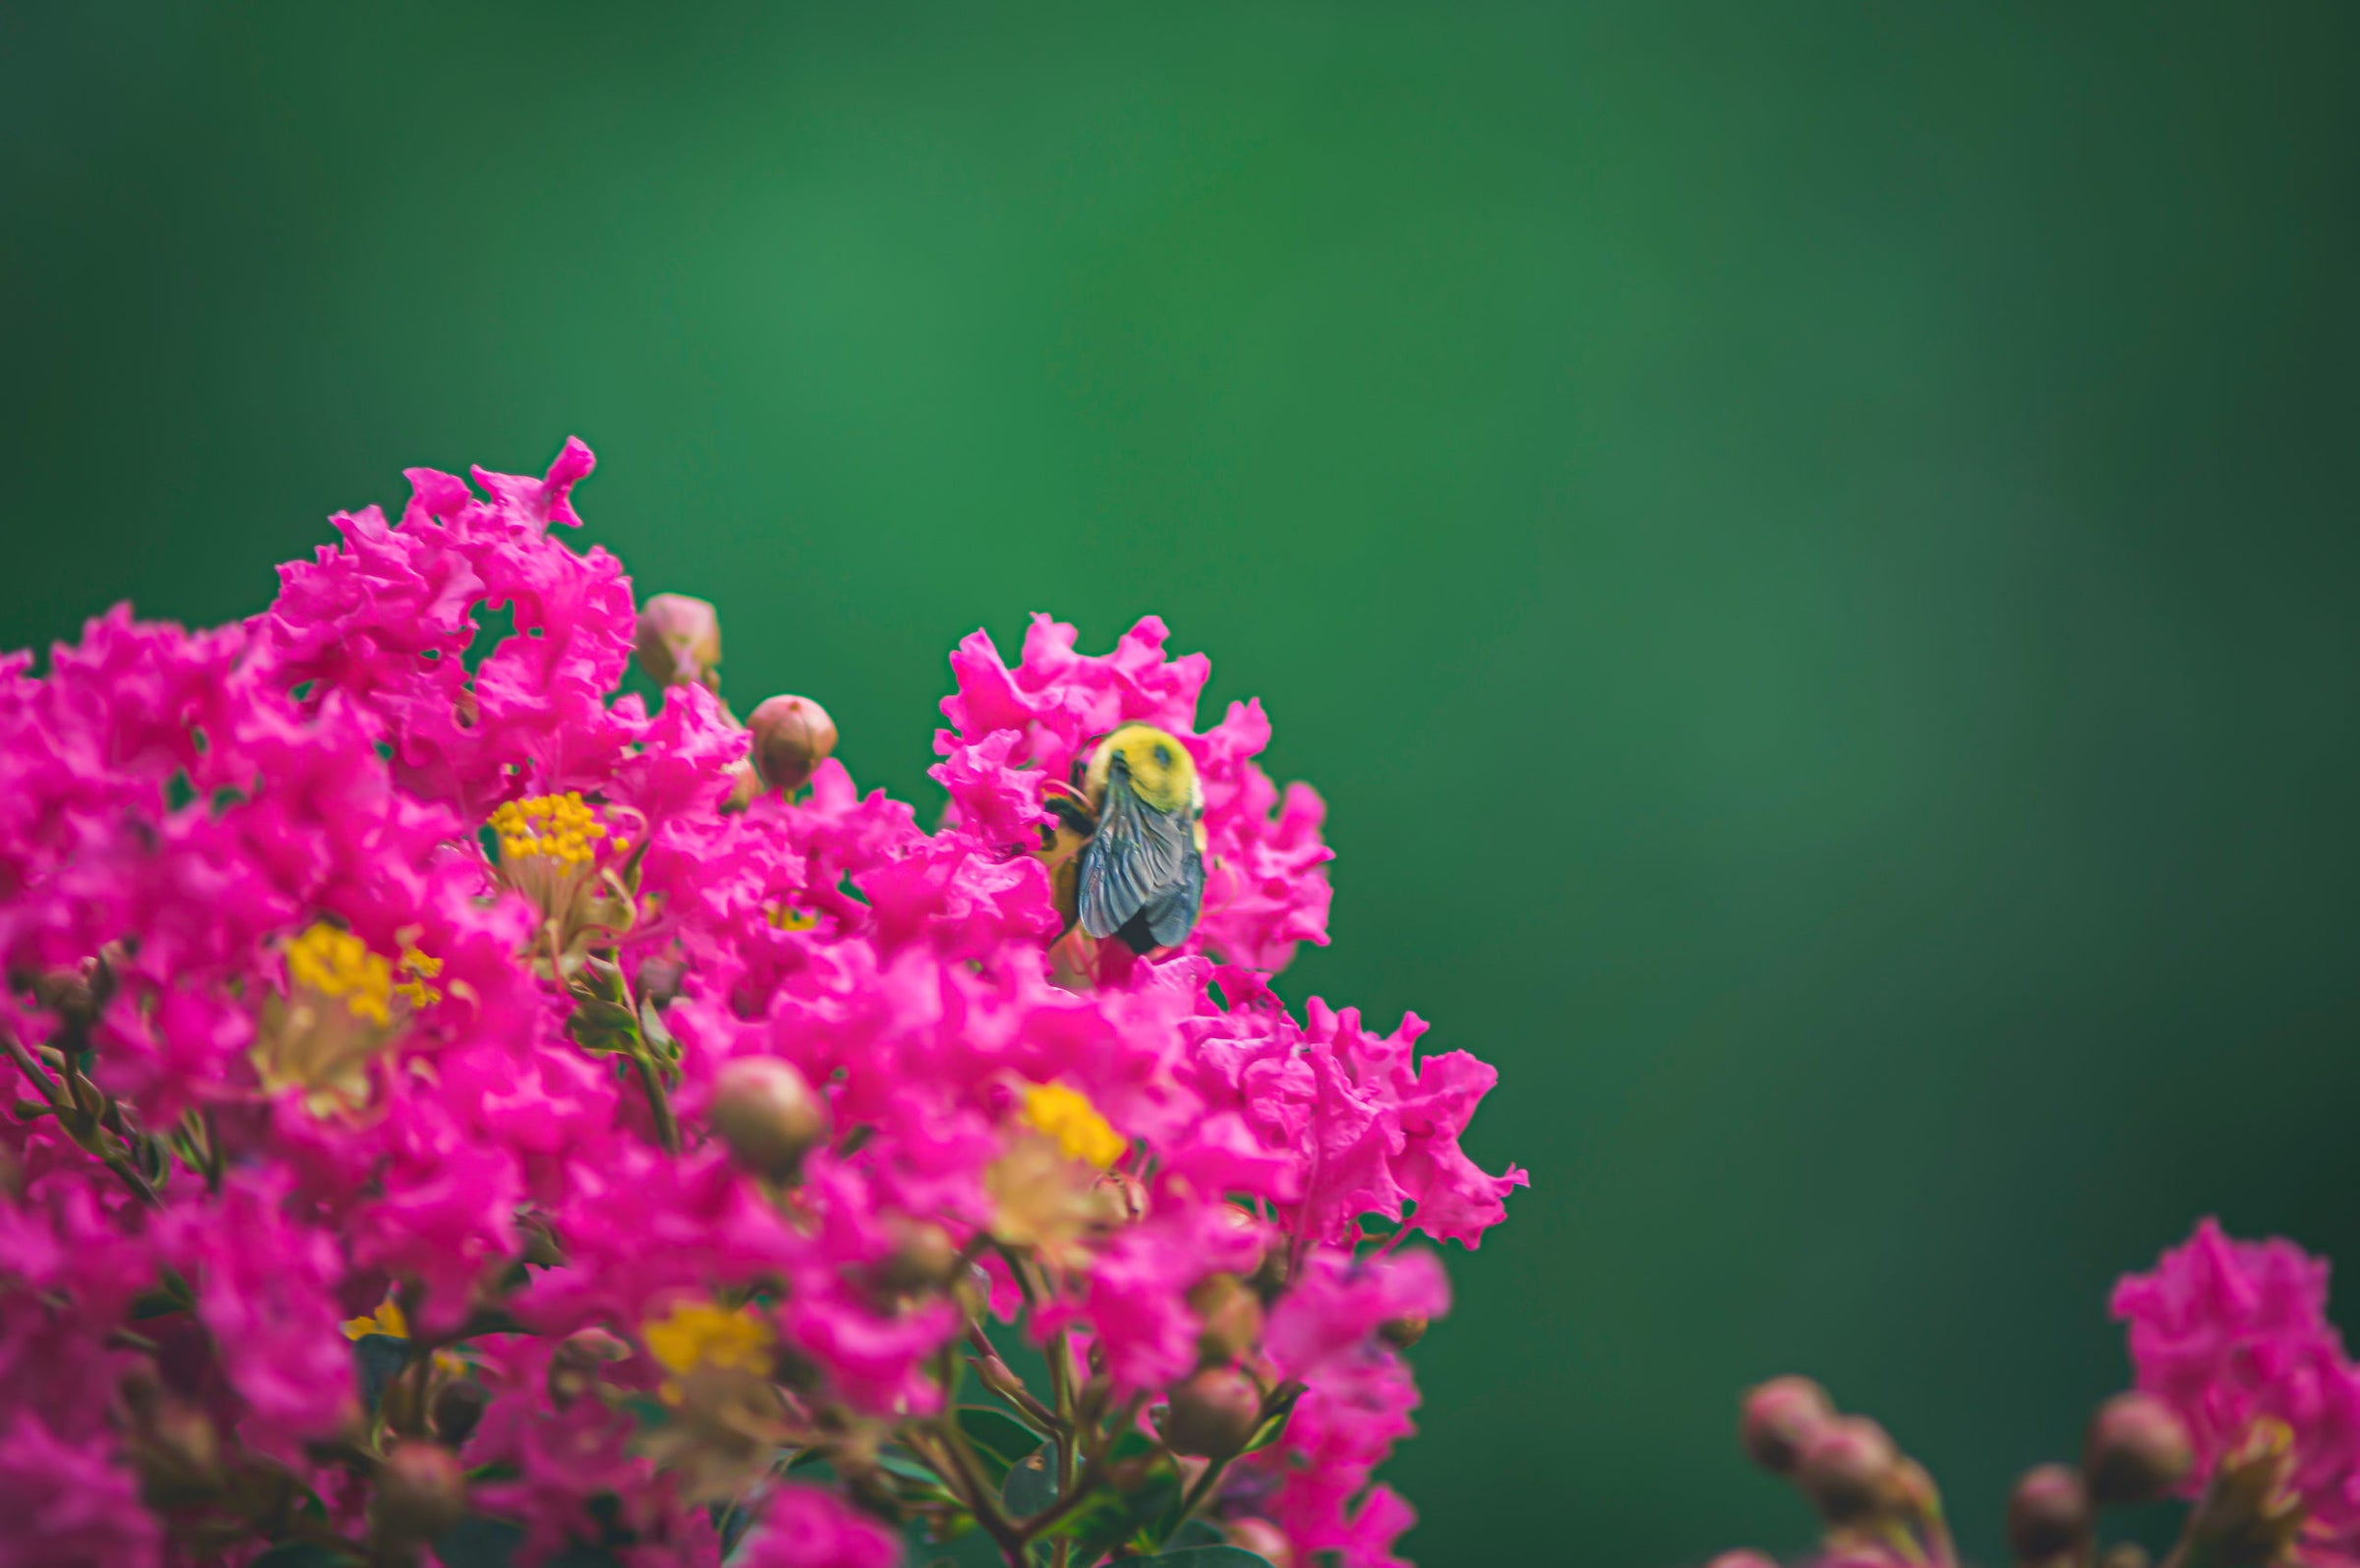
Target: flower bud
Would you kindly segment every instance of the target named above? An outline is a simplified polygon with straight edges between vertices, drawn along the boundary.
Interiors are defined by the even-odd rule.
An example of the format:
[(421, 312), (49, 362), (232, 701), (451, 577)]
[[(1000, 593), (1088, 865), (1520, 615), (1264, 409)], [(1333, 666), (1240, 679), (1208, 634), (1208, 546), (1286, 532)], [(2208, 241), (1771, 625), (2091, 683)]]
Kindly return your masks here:
[(1252, 1438), (1260, 1423), (1262, 1398), (1254, 1383), (1242, 1373), (1222, 1367), (1199, 1371), (1172, 1387), (1162, 1429), (1163, 1442), (1175, 1454), (1222, 1460), (1239, 1452)]
[(2193, 1446), (2186, 1425), (2170, 1408), (2153, 1395), (2130, 1391), (2107, 1400), (2095, 1414), (2089, 1429), (2083, 1466), (2093, 1505), (2102, 1508), (2153, 1501), (2170, 1494), (2187, 1476), (2193, 1464)]
[(152, 1508), (167, 1509), (190, 1506), (212, 1496), (222, 1485), (220, 1440), (212, 1422), (203, 1411), (164, 1394), (151, 1398), (128, 1446), (140, 1482), (142, 1498)]
[(1110, 1224), (1125, 1225), (1140, 1223), (1148, 1214), (1149, 1202), (1146, 1186), (1136, 1177), (1118, 1170), (1101, 1172), (1093, 1184), (1093, 1190), (1105, 1198), (1105, 1208)]
[(607, 1330), (594, 1327), (578, 1330), (559, 1343), (551, 1358), (548, 1370), (548, 1386), (552, 1402), (561, 1410), (599, 1383), (601, 1365), (627, 1359), (632, 1349)]
[(875, 1278), (878, 1287), (890, 1294), (903, 1295), (937, 1288), (949, 1281), (959, 1262), (959, 1248), (942, 1226), (926, 1222), (909, 1222), (895, 1226), (893, 1250), (876, 1265)]
[(1259, 1518), (1248, 1517), (1231, 1521), (1226, 1528), (1228, 1543), (1265, 1559), (1274, 1568), (1294, 1568), (1297, 1561), (1292, 1542), (1275, 1525)]
[(1764, 1470), (1781, 1475), (1791, 1472), (1809, 1437), (1835, 1415), (1825, 1390), (1812, 1379), (1795, 1375), (1777, 1377), (1750, 1390), (1740, 1404), (1740, 1440), (1750, 1458)]
[(720, 1071), (710, 1113), (710, 1124), (740, 1167), (779, 1181), (794, 1176), (806, 1153), (826, 1136), (828, 1126), (826, 1107), (793, 1065), (777, 1058), (743, 1057), (727, 1062)]
[(1740, 1549), (1723, 1553), (1710, 1561), (1706, 1568), (1780, 1568), (1775, 1560), (1757, 1551), (1749, 1549)]
[(1405, 1351), (1413, 1347), (1424, 1338), (1430, 1326), (1430, 1318), (1422, 1313), (1387, 1320), (1379, 1326), (1379, 1335), (1396, 1349)]
[(753, 710), (746, 724), (751, 735), (751, 760), (764, 784), (791, 793), (801, 786), (835, 748), (839, 736), (835, 726), (823, 708), (809, 699), (797, 696), (771, 696)]
[(710, 603), (688, 596), (668, 593), (652, 596), (638, 612), (634, 653), (642, 668), (658, 685), (718, 684), (714, 671), (722, 660), (717, 610)]
[(750, 760), (740, 758), (731, 764), (726, 773), (732, 788), (720, 808), (726, 813), (740, 812), (747, 808), (755, 798), (765, 792), (762, 780)]
[(2099, 1568), (2151, 1568), (2151, 1556), (2145, 1548), (2134, 1542), (2121, 1542), (2107, 1549), (2099, 1559)]
[(2007, 1536), (2013, 1555), (2022, 1564), (2041, 1564), (2069, 1556), (2077, 1558), (2092, 1530), (2090, 1501), (2080, 1474), (2069, 1466), (2051, 1464), (2035, 1467), (2020, 1478), (2011, 1493), (2007, 1510)]
[(1845, 1525), (1885, 1510), (1892, 1502), (1897, 1470), (1901, 1462), (1898, 1450), (1880, 1425), (1865, 1417), (1831, 1417), (1812, 1429), (1795, 1464), (1794, 1477), (1797, 1485), (1830, 1524)]
[(454, 1450), (462, 1446), (481, 1421), (488, 1404), (488, 1394), (483, 1385), (470, 1378), (459, 1377), (444, 1385), (436, 1395), (432, 1405), (431, 1418), (436, 1437)]
[(567, 1257), (549, 1219), (537, 1210), (527, 1208), (516, 1213), (517, 1230), (521, 1245), (521, 1261), (545, 1268), (564, 1266)]
[(47, 971), (35, 976), (32, 983), (33, 996), (39, 1005), (54, 1012), (69, 1029), (87, 1029), (95, 1019), (103, 999), (91, 980), (98, 967), (92, 960), (77, 968)]
[(432, 1442), (406, 1441), (395, 1446), (379, 1468), (369, 1511), (376, 1536), (390, 1542), (422, 1542), (434, 1540), (457, 1525), (465, 1515), (467, 1498), (465, 1475), (454, 1453)]
[(1200, 1365), (1209, 1367), (1228, 1365), (1260, 1340), (1264, 1324), (1262, 1302), (1250, 1288), (1232, 1274), (1210, 1275), (1190, 1290), (1186, 1299), (1201, 1320), (1197, 1343)]

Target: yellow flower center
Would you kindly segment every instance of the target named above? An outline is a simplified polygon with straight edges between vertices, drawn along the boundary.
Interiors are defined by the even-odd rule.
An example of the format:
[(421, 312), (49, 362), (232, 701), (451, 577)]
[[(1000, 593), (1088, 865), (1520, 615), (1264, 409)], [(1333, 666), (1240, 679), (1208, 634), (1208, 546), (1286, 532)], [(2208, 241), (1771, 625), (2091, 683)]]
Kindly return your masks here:
[[(560, 794), (539, 795), (506, 802), (497, 808), (491, 819), (503, 860), (545, 857), (567, 869), (589, 866), (595, 855), (598, 842), (609, 838), (609, 830), (595, 807), (585, 802), (577, 791)], [(612, 846), (618, 853), (628, 848), (628, 840), (615, 838)]]
[(665, 1398), (677, 1402), (682, 1393), (678, 1379), (699, 1369), (767, 1373), (772, 1363), (773, 1335), (768, 1325), (747, 1308), (728, 1309), (709, 1302), (685, 1302), (675, 1305), (664, 1316), (646, 1321), (642, 1333), (648, 1351), (671, 1375), (660, 1387)]
[(770, 905), (766, 911), (767, 922), (775, 929), (791, 932), (800, 932), (814, 929), (818, 923), (818, 916), (815, 912), (780, 903)]
[(388, 1296), (374, 1314), (344, 1320), (341, 1326), (346, 1339), (356, 1340), (369, 1335), (383, 1335), (406, 1340), (408, 1336), (406, 1317), (397, 1301)]
[(1023, 1121), (1055, 1141), (1066, 1157), (1082, 1160), (1102, 1170), (1112, 1167), (1129, 1150), (1129, 1142), (1102, 1118), (1086, 1095), (1061, 1083), (1028, 1085), (1024, 1092)]
[(383, 1026), (390, 1021), (390, 999), (394, 991), (389, 961), (370, 950), (360, 936), (324, 922), (316, 922), (291, 942), (286, 953), (289, 981), (329, 998), (340, 1000), (352, 1015)]

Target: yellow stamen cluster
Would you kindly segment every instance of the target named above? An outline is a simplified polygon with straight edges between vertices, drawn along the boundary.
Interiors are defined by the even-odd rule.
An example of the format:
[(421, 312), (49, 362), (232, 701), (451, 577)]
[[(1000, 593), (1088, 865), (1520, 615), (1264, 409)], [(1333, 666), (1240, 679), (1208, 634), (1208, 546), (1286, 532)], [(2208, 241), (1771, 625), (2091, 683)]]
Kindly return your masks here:
[(315, 922), (287, 946), (287, 968), (291, 983), (340, 1001), (352, 1015), (382, 1026), (390, 1022), (390, 1001), (393, 994), (392, 967), (385, 958), (370, 950), (360, 936), (324, 922)]
[(1023, 1121), (1055, 1141), (1066, 1157), (1082, 1160), (1102, 1170), (1112, 1167), (1129, 1150), (1129, 1142), (1102, 1118), (1086, 1095), (1061, 1083), (1028, 1085), (1024, 1092)]
[[(498, 807), (491, 818), (503, 861), (544, 856), (568, 869), (587, 866), (595, 856), (597, 842), (610, 835), (596, 808), (585, 802), (577, 791), (560, 794), (533, 796), (507, 802)], [(616, 838), (612, 847), (619, 852), (628, 848), (627, 840)]]
[(676, 1304), (664, 1316), (646, 1321), (642, 1334), (649, 1353), (671, 1375), (659, 1389), (666, 1399), (677, 1402), (682, 1394), (678, 1379), (699, 1369), (767, 1374), (772, 1365), (773, 1336), (770, 1327), (747, 1308), (728, 1309), (709, 1302), (692, 1301)]
[(405, 1340), (409, 1337), (405, 1314), (397, 1302), (389, 1295), (374, 1314), (348, 1319), (341, 1324), (342, 1332), (347, 1339), (356, 1341), (368, 1335), (383, 1335)]
[(397, 970), (401, 977), (392, 987), (394, 993), (403, 997), (415, 1008), (423, 1008), (441, 1000), (442, 993), (429, 982), (441, 974), (443, 965), (442, 960), (414, 949), (405, 949)]
[(818, 915), (812, 911), (778, 903), (770, 906), (766, 912), (767, 921), (775, 929), (790, 932), (801, 932), (813, 929), (818, 925)]

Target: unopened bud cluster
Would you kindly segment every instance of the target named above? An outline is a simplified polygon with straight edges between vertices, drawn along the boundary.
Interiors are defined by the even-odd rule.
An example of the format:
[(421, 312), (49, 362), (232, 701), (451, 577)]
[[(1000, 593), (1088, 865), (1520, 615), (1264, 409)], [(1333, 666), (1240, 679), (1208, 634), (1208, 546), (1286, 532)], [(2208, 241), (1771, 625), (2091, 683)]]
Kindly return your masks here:
[[(2022, 1568), (2146, 1568), (2149, 1558), (2136, 1541), (2103, 1541), (2109, 1513), (2177, 1497), (2188, 1500), (2179, 1540), (2165, 1561), (2176, 1568), (2303, 1568), (2360, 1560), (2360, 1373), (2325, 1313), (2324, 1266), (2286, 1242), (2237, 1243), (2208, 1220), (2186, 1245), (2166, 1253), (2152, 1274), (2127, 1276), (2114, 1292), (2114, 1311), (2126, 1321), (2142, 1387), (2105, 1399), (2088, 1423), (2078, 1461), (2043, 1463), (2023, 1472), (2008, 1495), (2004, 1523), (2010, 1560)], [(1791, 1481), (1814, 1507), (1823, 1526), (1818, 1568), (1956, 1568), (1959, 1562), (1931, 1479), (1872, 1421), (1840, 1413), (1818, 1383), (1790, 1375), (1753, 1388), (1740, 1402), (1740, 1442), (1756, 1465)], [(1772, 1560), (1752, 1551), (1717, 1557), (1713, 1568), (1760, 1568)]]

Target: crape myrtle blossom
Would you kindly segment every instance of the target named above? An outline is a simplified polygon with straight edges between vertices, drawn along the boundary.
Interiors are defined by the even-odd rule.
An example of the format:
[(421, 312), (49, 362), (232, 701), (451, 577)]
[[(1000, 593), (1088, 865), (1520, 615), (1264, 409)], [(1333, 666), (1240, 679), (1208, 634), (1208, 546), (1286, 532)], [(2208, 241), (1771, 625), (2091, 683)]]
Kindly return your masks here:
[[(2286, 1241), (2238, 1242), (2207, 1218), (2186, 1243), (2165, 1252), (2152, 1272), (2123, 1277), (2112, 1294), (2113, 1314), (2126, 1322), (2136, 1387), (2105, 1401), (2092, 1417), (2078, 1465), (2051, 1463), (2025, 1472), (2010, 1496), (2006, 1526), (2014, 1561), (2041, 1568), (2130, 1568), (2149, 1559), (2133, 1544), (2100, 1551), (2098, 1524), (2105, 1510), (2178, 1496), (2191, 1502), (2165, 1568), (2349, 1568), (2360, 1563), (2360, 1374), (2327, 1315), (2328, 1264)], [(1743, 1400), (1740, 1437), (1756, 1464), (1791, 1481), (1818, 1512), (1827, 1530), (1813, 1568), (1955, 1568), (1958, 1561), (1931, 1480), (1873, 1421), (1840, 1414), (1816, 1383), (1789, 1375), (1758, 1386)], [(1750, 1551), (1717, 1558), (1715, 1568), (1759, 1568), (1771, 1560)]]
[[(940, 827), (852, 778), (815, 704), (795, 698), (794, 770), (748, 768), (749, 738), (720, 695), (718, 623), (701, 603), (668, 595), (647, 631), (620, 561), (567, 543), (591, 453), (571, 441), (542, 478), (414, 471), (400, 519), (354, 512), (251, 621), (197, 633), (109, 610), (47, 659), (0, 662), (0, 1043), (18, 1086), (0, 1168), (0, 1565), (246, 1563), (273, 1543), (348, 1563), (547, 1561), (875, 1568), (973, 1539), (1007, 1562), (1087, 1563), (1228, 1539), (1277, 1560), (1389, 1564), (1410, 1508), (1373, 1479), (1417, 1402), (1403, 1349), (1447, 1304), (1436, 1244), (1477, 1245), (1522, 1173), (1486, 1174), (1458, 1144), (1494, 1074), (1464, 1052), (1418, 1055), (1419, 1019), (1380, 1034), (1349, 1009), (1290, 1012), (1268, 985), (1299, 943), (1328, 940), (1320, 799), (1260, 771), (1269, 726), (1253, 702), (1198, 727), (1205, 658), (1172, 658), (1152, 617), (1096, 657), (1043, 616), (1012, 667), (980, 632), (956, 652), (934, 774), (950, 796)], [(1045, 798), (1123, 722), (1152, 723), (1188, 748), (1204, 787), (1206, 897), (1187, 939), (1147, 956), (1065, 929), (1042, 858)], [(1028, 1385), (1001, 1355), (1023, 1339), (1046, 1359), (1046, 1384)], [(662, 699), (617, 694), (639, 643)]]

